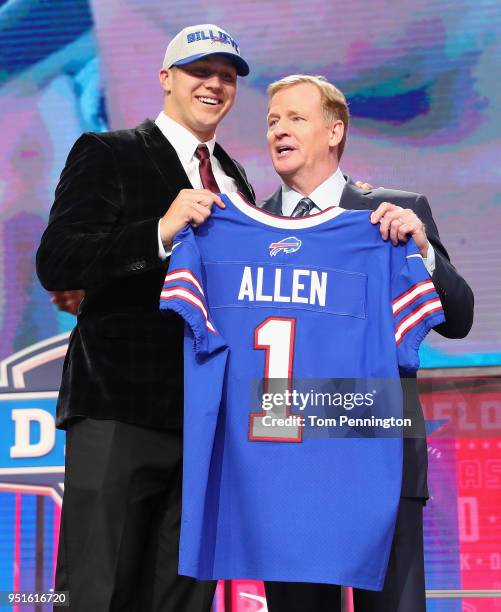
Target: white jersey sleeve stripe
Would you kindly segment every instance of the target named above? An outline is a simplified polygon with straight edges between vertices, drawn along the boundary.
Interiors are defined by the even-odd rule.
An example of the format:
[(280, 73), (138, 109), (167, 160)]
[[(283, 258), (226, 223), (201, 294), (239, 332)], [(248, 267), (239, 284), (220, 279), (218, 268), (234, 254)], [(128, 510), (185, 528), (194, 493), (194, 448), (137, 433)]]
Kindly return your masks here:
[(430, 292), (435, 291), (435, 288), (431, 280), (427, 280), (416, 284), (407, 291), (396, 298), (392, 302), (392, 306), (393, 314), (396, 315), (402, 310), (419, 297)]
[(396, 329), (395, 334), (395, 339), (398, 345), (399, 344), (407, 332), (419, 323), (427, 316), (442, 309), (442, 305), (439, 298), (436, 298), (425, 303), (415, 310), (402, 320)]
[(161, 300), (169, 300), (177, 298), (185, 301), (196, 307), (197, 309), (201, 311), (205, 319), (207, 327), (212, 333), (217, 333), (214, 327), (208, 318), (207, 309), (201, 300), (193, 293), (185, 288), (179, 286), (169, 289), (164, 289), (160, 295)]
[(179, 269), (174, 271), (167, 274), (165, 278), (164, 285), (167, 283), (178, 280), (184, 280), (191, 284), (204, 296), (204, 292), (200, 283), (193, 273), (189, 270), (185, 269)]

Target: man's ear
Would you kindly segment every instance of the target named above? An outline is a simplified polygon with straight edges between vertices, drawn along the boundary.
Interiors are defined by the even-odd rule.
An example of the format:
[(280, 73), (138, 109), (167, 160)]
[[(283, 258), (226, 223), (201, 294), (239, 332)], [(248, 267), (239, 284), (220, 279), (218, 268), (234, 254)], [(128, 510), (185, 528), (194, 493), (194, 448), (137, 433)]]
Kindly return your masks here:
[(336, 120), (332, 122), (330, 127), (329, 142), (329, 147), (335, 147), (339, 145), (343, 138), (345, 129), (344, 124), (341, 120)]
[(173, 69), (168, 69), (162, 68), (159, 73), (159, 79), (161, 86), (165, 93), (170, 93), (172, 86), (172, 77)]

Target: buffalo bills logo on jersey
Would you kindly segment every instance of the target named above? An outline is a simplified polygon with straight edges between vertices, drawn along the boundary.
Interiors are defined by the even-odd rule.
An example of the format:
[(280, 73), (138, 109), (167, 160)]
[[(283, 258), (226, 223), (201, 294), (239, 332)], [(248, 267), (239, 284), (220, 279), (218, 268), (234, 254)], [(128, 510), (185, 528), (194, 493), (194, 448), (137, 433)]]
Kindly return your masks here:
[(274, 256), (283, 251), (285, 253), (291, 253), (295, 252), (299, 250), (302, 244), (301, 240), (297, 238), (292, 236), (283, 239), (277, 242), (272, 242), (269, 246), (270, 252), (270, 256)]

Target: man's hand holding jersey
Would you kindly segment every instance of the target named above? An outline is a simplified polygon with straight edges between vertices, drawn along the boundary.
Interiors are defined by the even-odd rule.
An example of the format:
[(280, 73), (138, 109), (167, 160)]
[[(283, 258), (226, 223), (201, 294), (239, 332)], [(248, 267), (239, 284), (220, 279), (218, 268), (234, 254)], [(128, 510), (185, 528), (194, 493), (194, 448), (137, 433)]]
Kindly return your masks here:
[[(380, 223), (380, 232), (383, 239), (386, 240), (390, 239), (395, 246), (400, 242), (405, 243), (411, 236), (420, 250), (420, 254), (423, 258), (427, 258), (429, 244), (424, 225), (415, 212), (410, 209), (406, 209), (388, 202), (383, 202), (378, 207), (371, 215), (370, 219), (373, 224)], [(374, 189), (370, 183), (359, 181), (354, 182), (358, 188), (368, 191)]]
[(395, 246), (400, 242), (406, 242), (411, 236), (416, 243), (423, 258), (427, 258), (429, 244), (424, 225), (414, 211), (397, 206), (388, 202), (382, 202), (378, 207), (371, 215), (370, 219), (373, 224), (380, 223), (380, 232), (383, 239), (386, 240), (390, 239)]
[(183, 189), (179, 193), (166, 212), (160, 221), (160, 237), (165, 248), (170, 250), (174, 236), (188, 224), (194, 227), (201, 225), (210, 215), (212, 206), (214, 204), (221, 208), (225, 208), (223, 201), (214, 193), (206, 189)]

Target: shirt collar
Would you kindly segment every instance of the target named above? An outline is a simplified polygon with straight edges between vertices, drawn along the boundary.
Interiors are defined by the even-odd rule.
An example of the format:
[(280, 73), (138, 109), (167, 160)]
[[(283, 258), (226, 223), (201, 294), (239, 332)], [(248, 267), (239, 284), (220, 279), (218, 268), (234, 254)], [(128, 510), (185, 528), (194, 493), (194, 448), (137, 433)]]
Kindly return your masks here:
[(174, 148), (180, 160), (185, 163), (189, 163), (192, 159), (196, 149), (199, 144), (205, 144), (208, 148), (210, 155), (213, 155), (216, 139), (215, 135), (211, 140), (202, 143), (187, 129), (169, 117), (162, 111), (156, 118), (155, 123)]
[[(330, 207), (339, 205), (341, 197), (346, 181), (339, 167), (333, 174), (311, 192), (308, 196), (315, 204), (322, 211)], [(304, 196), (287, 185), (282, 180), (282, 212), (284, 213), (290, 209), (293, 210), (297, 204)]]

